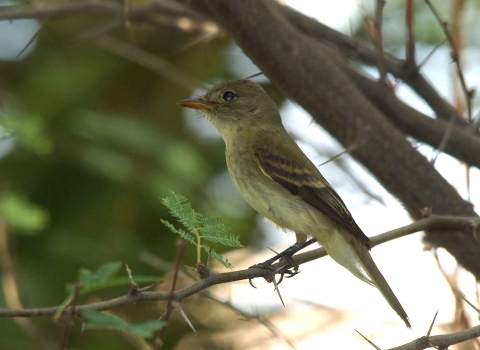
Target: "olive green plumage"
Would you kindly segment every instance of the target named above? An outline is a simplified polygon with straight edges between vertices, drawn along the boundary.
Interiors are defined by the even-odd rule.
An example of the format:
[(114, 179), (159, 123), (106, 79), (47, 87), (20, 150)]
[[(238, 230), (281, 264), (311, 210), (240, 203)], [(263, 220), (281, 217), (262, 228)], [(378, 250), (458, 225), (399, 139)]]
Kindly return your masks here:
[(257, 211), (280, 227), (295, 232), (299, 241), (303, 241), (309, 236), (316, 238), (332, 258), (362, 280), (378, 288), (388, 302), (409, 328), (409, 319), (398, 300), (373, 261), (369, 253), (370, 241), (355, 222), (351, 214), (340, 197), (284, 129), (277, 107), (273, 101), (258, 84), (247, 80), (235, 80), (222, 83), (214, 87), (200, 98), (181, 101), (177, 104), (187, 107), (197, 109), (211, 121), (219, 131), (225, 141), (227, 166), (233, 181), (241, 195)]

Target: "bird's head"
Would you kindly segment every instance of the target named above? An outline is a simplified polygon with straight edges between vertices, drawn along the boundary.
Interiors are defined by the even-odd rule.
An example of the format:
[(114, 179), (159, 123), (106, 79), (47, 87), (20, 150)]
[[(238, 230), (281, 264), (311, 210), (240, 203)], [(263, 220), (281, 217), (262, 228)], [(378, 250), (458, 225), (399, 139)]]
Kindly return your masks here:
[(242, 129), (247, 127), (275, 125), (281, 122), (277, 107), (273, 100), (266, 93), (260, 85), (248, 80), (234, 80), (227, 81), (215, 86), (199, 98), (182, 100), (176, 103), (179, 105), (197, 110), (208, 118), (217, 128), (223, 136), (234, 129)]

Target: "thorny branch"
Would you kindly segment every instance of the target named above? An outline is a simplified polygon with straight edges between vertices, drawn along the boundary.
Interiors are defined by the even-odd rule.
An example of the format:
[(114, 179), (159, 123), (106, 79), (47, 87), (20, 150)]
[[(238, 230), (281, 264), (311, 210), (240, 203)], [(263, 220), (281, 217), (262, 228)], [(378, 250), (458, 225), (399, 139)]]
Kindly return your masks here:
[[(123, 305), (132, 304), (141, 301), (151, 301), (170, 300), (173, 294), (173, 300), (179, 302), (205, 289), (214, 285), (231, 282), (256, 278), (267, 278), (271, 277), (271, 271), (256, 268), (232, 272), (222, 273), (211, 273), (210, 276), (182, 289), (172, 292), (149, 292), (140, 290), (136, 293), (129, 293), (128, 295), (109, 300), (96, 303), (75, 306), (75, 313), (80, 315), (82, 311), (89, 310), (96, 310), (100, 311), (109, 310)], [(461, 217), (439, 216), (433, 215), (427, 218), (422, 219), (412, 224), (393, 230), (384, 233), (371, 238), (372, 246), (374, 246), (417, 232), (430, 229), (458, 229), (473, 232), (480, 223), (480, 217)], [(47, 307), (45, 308), (11, 309), (0, 309), (0, 317), (36, 317), (55, 314), (59, 307)], [(327, 255), (323, 247), (296, 255), (293, 258), (298, 265), (323, 257)], [(276, 267), (281, 267), (286, 262), (276, 263)], [(67, 307), (64, 312), (71, 313), (71, 307)]]

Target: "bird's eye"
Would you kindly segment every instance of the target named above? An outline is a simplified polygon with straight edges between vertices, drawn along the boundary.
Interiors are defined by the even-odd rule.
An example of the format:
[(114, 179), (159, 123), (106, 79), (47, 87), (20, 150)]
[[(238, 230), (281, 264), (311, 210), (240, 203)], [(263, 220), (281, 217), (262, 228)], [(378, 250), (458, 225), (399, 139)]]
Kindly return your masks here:
[(222, 97), (225, 101), (231, 101), (236, 97), (235, 93), (234, 93), (230, 91), (226, 91), (226, 93), (225, 91)]

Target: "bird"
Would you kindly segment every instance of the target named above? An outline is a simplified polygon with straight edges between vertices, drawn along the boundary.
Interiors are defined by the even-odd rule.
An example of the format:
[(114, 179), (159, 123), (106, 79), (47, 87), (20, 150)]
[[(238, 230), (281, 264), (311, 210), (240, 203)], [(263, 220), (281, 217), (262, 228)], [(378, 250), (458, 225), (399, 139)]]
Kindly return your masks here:
[(226, 81), (215, 86), (200, 97), (182, 100), (176, 103), (181, 106), (197, 110), (213, 124), (222, 136), (226, 146), (226, 163), (233, 182), (241, 195), (252, 208), (281, 228), (295, 232), (297, 242), (305, 242), (308, 237), (313, 237), (322, 245), (330, 257), (348, 270), (359, 279), (377, 288), (407, 326), (412, 327), (405, 311), (370, 255), (371, 243), (369, 239), (357, 224), (341, 198), (291, 137), (284, 127), (276, 104), (258, 83), (244, 79)]

